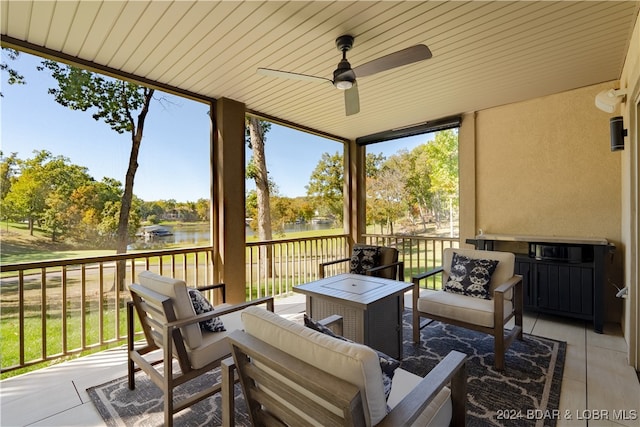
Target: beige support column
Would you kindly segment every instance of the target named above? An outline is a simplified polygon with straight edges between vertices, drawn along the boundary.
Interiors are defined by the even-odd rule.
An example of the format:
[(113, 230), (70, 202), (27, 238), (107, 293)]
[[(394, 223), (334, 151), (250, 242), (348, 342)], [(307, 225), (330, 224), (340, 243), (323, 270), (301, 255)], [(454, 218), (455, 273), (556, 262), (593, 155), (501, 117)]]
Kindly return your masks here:
[(361, 237), (366, 231), (366, 210), (365, 159), (365, 147), (357, 145), (355, 141), (351, 140), (345, 146), (344, 156), (345, 160), (345, 207), (344, 214), (345, 218), (344, 222), (351, 239), (351, 244), (362, 241)]
[(222, 282), (226, 284), (227, 303), (245, 302), (246, 298), (245, 233), (245, 111), (245, 104), (229, 99), (223, 98), (216, 101), (214, 117), (215, 123), (213, 135), (213, 163), (212, 228), (214, 239), (214, 274), (216, 282)]
[(475, 161), (476, 151), (476, 113), (468, 113), (463, 115), (458, 137), (459, 163), (459, 237), (461, 247), (465, 247), (465, 240), (468, 238), (474, 238), (477, 233), (477, 228), (482, 225), (476, 224), (476, 165)]

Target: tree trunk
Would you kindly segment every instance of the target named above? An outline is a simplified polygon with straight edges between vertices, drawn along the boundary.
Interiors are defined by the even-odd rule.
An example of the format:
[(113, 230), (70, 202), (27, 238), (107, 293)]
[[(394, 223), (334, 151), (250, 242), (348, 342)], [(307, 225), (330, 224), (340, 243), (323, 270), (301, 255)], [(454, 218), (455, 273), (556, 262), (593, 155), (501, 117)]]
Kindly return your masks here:
[[(254, 177), (256, 188), (258, 211), (258, 216), (257, 220), (259, 241), (272, 240), (272, 235), (270, 205), (270, 193), (264, 146), (264, 133), (258, 118), (254, 117), (250, 117), (248, 122), (254, 164), (256, 168), (256, 173)], [(263, 264), (263, 271), (265, 271), (266, 277), (272, 277), (272, 262), (271, 264), (272, 252), (271, 247), (262, 246), (261, 251), (260, 258)]]
[[(132, 143), (128, 168), (126, 174), (124, 191), (121, 203), (117, 232), (116, 253), (121, 254), (126, 253), (128, 244), (129, 236), (128, 228), (133, 196), (134, 181), (138, 166), (138, 156), (143, 136), (144, 124), (149, 107), (154, 91), (153, 89), (148, 89), (145, 96), (145, 103), (138, 117), (137, 127), (135, 126), (132, 116), (129, 117), (132, 127), (131, 133), (132, 137)], [(124, 281), (126, 273), (126, 263), (123, 261), (119, 261), (117, 267), (117, 282), (120, 290), (127, 290)]]

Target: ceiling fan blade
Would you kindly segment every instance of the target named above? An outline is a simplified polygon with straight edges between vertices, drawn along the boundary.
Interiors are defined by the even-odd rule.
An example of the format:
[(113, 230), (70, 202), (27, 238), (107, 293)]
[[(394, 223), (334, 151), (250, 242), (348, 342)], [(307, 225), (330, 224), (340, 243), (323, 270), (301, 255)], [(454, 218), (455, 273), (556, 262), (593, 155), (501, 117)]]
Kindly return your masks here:
[(357, 85), (355, 82), (350, 89), (344, 91), (345, 104), (345, 108), (346, 116), (357, 114), (360, 110), (359, 99), (359, 95)]
[(331, 80), (325, 78), (303, 74), (290, 72), (271, 69), (265, 68), (258, 68), (256, 73), (266, 76), (274, 77), (291, 79), (307, 81), (326, 82), (333, 84)]
[(426, 45), (420, 44), (387, 55), (376, 59), (356, 67), (353, 70), (358, 78), (367, 76), (394, 68), (431, 58), (432, 54), (430, 50)]

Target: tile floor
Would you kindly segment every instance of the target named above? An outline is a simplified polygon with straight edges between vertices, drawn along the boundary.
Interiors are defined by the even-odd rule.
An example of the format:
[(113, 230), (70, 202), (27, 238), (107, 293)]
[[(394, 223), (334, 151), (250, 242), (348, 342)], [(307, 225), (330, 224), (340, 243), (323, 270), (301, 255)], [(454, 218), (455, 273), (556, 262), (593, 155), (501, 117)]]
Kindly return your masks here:
[[(608, 324), (603, 335), (594, 333), (588, 323), (543, 315), (525, 315), (524, 332), (564, 341), (568, 344), (562, 387), (558, 426), (586, 426), (593, 427), (622, 426), (640, 427), (640, 384), (633, 368), (628, 365), (626, 358), (626, 346), (619, 327)], [(124, 347), (106, 351), (5, 380), (0, 383), (0, 426), (87, 426), (106, 426), (88, 397), (86, 388), (126, 375), (126, 355)], [(276, 300), (276, 312), (283, 314), (299, 313), (304, 310), (304, 300), (302, 295)], [(410, 306), (410, 296), (406, 302)]]

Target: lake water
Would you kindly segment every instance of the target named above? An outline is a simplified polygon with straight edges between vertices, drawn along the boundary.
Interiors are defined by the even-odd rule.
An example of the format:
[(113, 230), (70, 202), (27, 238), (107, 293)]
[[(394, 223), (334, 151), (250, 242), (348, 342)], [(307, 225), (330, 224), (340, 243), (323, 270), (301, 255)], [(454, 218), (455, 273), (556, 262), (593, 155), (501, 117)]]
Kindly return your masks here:
[[(182, 246), (196, 246), (208, 244), (210, 236), (209, 233), (209, 225), (205, 224), (197, 224), (199, 225), (177, 226), (161, 226), (172, 233), (172, 235), (158, 237), (140, 238), (134, 243), (129, 246), (130, 249), (157, 249), (161, 248), (167, 244), (178, 244)], [(292, 232), (318, 230), (322, 230), (334, 228), (332, 224), (322, 223), (318, 224), (304, 223), (293, 223), (285, 225), (285, 233)], [(246, 237), (255, 236), (254, 231), (248, 226), (246, 226)]]

